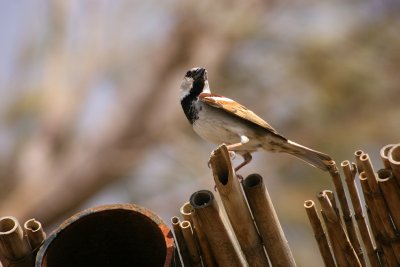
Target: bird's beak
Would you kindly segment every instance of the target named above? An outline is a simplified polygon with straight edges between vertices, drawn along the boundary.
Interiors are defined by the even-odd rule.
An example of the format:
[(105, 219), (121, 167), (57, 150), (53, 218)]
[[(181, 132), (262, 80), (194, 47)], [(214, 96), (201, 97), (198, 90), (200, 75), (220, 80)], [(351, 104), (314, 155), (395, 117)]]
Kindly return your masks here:
[(207, 78), (206, 74), (207, 72), (205, 68), (199, 68), (197, 69), (196, 69), (194, 74), (193, 76), (195, 80), (201, 79), (206, 80)]

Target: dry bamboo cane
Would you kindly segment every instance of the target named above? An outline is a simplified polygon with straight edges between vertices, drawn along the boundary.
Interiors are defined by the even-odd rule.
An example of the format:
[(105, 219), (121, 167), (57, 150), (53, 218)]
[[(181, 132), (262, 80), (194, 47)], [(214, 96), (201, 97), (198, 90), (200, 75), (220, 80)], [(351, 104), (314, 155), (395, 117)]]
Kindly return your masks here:
[(263, 182), (263, 178), (257, 174), (250, 174), (243, 182), (243, 186), (247, 200), (254, 217), (255, 222), (259, 231), (270, 261), (272, 266), (282, 266), (287, 267), (292, 266), (296, 266), (294, 259), (274, 208), (268, 191)]
[(385, 169), (391, 169), (391, 167), (388, 154), (389, 154), (390, 149), (395, 145), (393, 144), (389, 144), (381, 148), (380, 153), (381, 159), (383, 163)]
[(339, 243), (341, 249), (341, 253), (345, 256), (347, 262), (347, 266), (362, 266), (360, 261), (342, 225), (339, 217), (334, 210), (327, 195), (323, 191), (317, 195), (327, 220), (326, 221), (333, 227), (334, 233), (334, 240), (330, 240), (334, 242), (335, 241)]
[(191, 211), (191, 215), (194, 227), (196, 231), (200, 248), (201, 252), (201, 256), (204, 267), (213, 267), (217, 266), (217, 264), (213, 255), (209, 241), (200, 225), (199, 220), (197, 217), (197, 213), (192, 209)]
[(213, 173), (215, 183), (225, 209), (232, 227), (242, 251), (250, 267), (255, 266), (269, 266), (269, 262), (262, 245), (260, 236), (258, 234), (245, 198), (238, 180), (234, 174), (229, 153), (227, 148), (224, 144), (215, 149), (210, 158), (210, 162)]
[(199, 225), (197, 218), (194, 215), (193, 209), (192, 205), (188, 202), (187, 202), (182, 205), (180, 212), (185, 220), (189, 221), (191, 224), (195, 239), (198, 246), (198, 247), (203, 264), (206, 267), (211, 267), (216, 266), (208, 240), (203, 231)]
[(362, 209), (361, 202), (357, 188), (355, 184), (356, 167), (354, 162), (352, 166), (349, 161), (345, 160), (341, 164), (342, 169), (345, 176), (345, 179), (354, 210), (356, 222), (357, 222), (360, 234), (365, 247), (368, 258), (371, 266), (374, 267), (379, 267), (380, 263), (378, 257), (378, 255), (374, 247), (368, 227)]
[(391, 171), (386, 169), (382, 169), (378, 171), (378, 179), (377, 179), (379, 187), (381, 190), (385, 199), (390, 212), (391, 217), (395, 226), (398, 232), (400, 229), (400, 189)]
[(376, 175), (369, 157), (367, 154), (363, 154), (360, 158), (361, 162), (365, 171), (360, 174), (360, 177), (365, 175), (373, 197), (373, 200), (376, 205), (377, 211), (376, 209), (378, 215), (381, 219), (383, 223), (383, 226), (391, 243), (393, 250), (399, 264), (400, 264), (400, 241), (395, 230), (390, 216), (390, 212), (388, 208), (381, 192), (378, 185)]
[(185, 267), (189, 267), (192, 266), (189, 251), (186, 242), (184, 238), (182, 230), (180, 226), (180, 219), (175, 216), (171, 218), (171, 222), (173, 227), (174, 237), (175, 235), (175, 241), (178, 248), (181, 259), (182, 262)]
[(40, 247), (41, 243), (42, 244), (46, 237), (46, 233), (44, 231), (40, 222), (34, 219), (29, 219), (31, 220), (27, 220), (24, 224), (24, 229), (29, 241), (30, 247), (34, 250)]
[(0, 252), (7, 262), (5, 266), (34, 266), (34, 260), (31, 253), (31, 249), (27, 240), (24, 236), (23, 230), (20, 225), (17, 219), (10, 216), (0, 218)]
[(190, 203), (193, 207), (195, 216), (198, 218), (199, 224), (203, 230), (209, 241), (218, 266), (242, 266), (242, 264), (238, 253), (235, 249), (233, 244), (219, 214), (219, 209), (212, 192), (205, 190), (201, 190), (192, 194), (190, 198)]
[(352, 213), (348, 204), (340, 175), (335, 162), (331, 161), (329, 171), (333, 181), (338, 199), (342, 210), (343, 218), (349, 239), (363, 267), (366, 266), (365, 259), (356, 232), (353, 220), (352, 219)]
[(400, 144), (396, 144), (389, 150), (388, 154), (388, 158), (393, 174), (394, 175), (396, 179), (398, 184), (400, 185)]
[(361, 157), (364, 153), (364, 151), (362, 150), (357, 150), (356, 152), (355, 150), (354, 157), (355, 155), (357, 169), (359, 174), (363, 171), (364, 171), (363, 166), (361, 162), (360, 156)]
[(194, 238), (194, 233), (192, 230), (191, 224), (189, 221), (185, 220), (180, 223), (180, 226), (182, 230), (183, 236), (187, 245), (192, 265), (195, 267), (200, 267), (202, 266), (200, 256), (197, 249), (196, 242)]
[(314, 234), (316, 240), (322, 257), (325, 265), (327, 267), (334, 267), (336, 266), (333, 258), (327, 238), (327, 237), (324, 231), (320, 220), (318, 217), (317, 211), (315, 207), (315, 203), (311, 200), (308, 200), (304, 202), (304, 206), (306, 210), (309, 220), (313, 230)]
[[(371, 227), (372, 232), (374, 236), (380, 260), (384, 262), (389, 266), (397, 266), (397, 260), (390, 242), (388, 235), (385, 230), (382, 226), (384, 224), (382, 220), (377, 211), (376, 205), (373, 199), (371, 190), (364, 172), (359, 175), (359, 178), (366, 204), (367, 213)], [(383, 255), (382, 254), (380, 248), (382, 249)]]

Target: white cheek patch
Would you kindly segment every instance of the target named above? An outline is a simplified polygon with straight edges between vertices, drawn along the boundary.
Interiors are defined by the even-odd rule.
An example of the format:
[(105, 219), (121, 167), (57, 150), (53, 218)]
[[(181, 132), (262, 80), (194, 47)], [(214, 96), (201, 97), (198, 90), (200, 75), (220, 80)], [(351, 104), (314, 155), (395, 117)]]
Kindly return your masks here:
[(181, 100), (186, 96), (189, 94), (191, 87), (192, 89), (193, 81), (193, 80), (194, 79), (185, 77), (182, 82), (181, 84), (180, 91), (180, 98)]

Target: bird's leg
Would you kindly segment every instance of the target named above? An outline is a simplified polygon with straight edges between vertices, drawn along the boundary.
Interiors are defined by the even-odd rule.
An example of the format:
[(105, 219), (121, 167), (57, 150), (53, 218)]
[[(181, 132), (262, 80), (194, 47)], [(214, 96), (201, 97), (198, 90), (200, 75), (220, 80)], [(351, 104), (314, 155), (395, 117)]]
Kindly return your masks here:
[(242, 155), (242, 156), (244, 160), (243, 162), (236, 167), (235, 167), (234, 171), (235, 169), (235, 173), (241, 168), (248, 164), (252, 159), (252, 157), (250, 153), (248, 152), (247, 152)]
[(230, 151), (234, 150), (239, 147), (249, 142), (249, 138), (248, 137), (244, 135), (240, 135), (240, 142), (238, 143), (227, 145), (228, 150)]

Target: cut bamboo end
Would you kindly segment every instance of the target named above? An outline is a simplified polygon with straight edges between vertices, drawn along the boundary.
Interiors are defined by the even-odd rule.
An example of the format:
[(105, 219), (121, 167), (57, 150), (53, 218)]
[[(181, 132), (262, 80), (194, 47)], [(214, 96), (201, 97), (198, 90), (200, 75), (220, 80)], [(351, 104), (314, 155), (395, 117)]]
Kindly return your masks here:
[(0, 251), (3, 256), (9, 261), (18, 261), (30, 255), (31, 249), (27, 241), (24, 237), (23, 231), (18, 221), (15, 217), (10, 216), (0, 217)]
[(24, 223), (24, 229), (29, 241), (30, 245), (33, 250), (37, 249), (44, 241), (46, 237), (46, 233), (44, 231), (40, 222), (34, 219), (30, 219)]
[(389, 144), (381, 148), (380, 152), (380, 156), (385, 169), (391, 169), (391, 165), (389, 159), (389, 152), (392, 147), (396, 145), (393, 144)]
[(233, 179), (231, 179), (234, 175), (232, 166), (228, 150), (225, 144), (223, 144), (213, 151), (210, 157), (210, 163), (213, 173), (213, 175), (217, 190), (221, 195), (227, 191), (231, 190)]
[(364, 151), (362, 150), (356, 150), (354, 154), (356, 161), (356, 165), (359, 173), (361, 173), (364, 169), (360, 159), (361, 157), (364, 153)]
[(183, 236), (187, 245), (191, 261), (191, 264), (196, 267), (200, 267), (202, 266), (200, 256), (198, 251), (191, 224), (189, 221), (183, 221), (179, 224), (182, 230)]
[(187, 202), (183, 204), (180, 209), (180, 212), (184, 219), (184, 220), (188, 221), (192, 224), (193, 224), (192, 219), (191, 212), (193, 209), (192, 204), (191, 206), (190, 202)]

